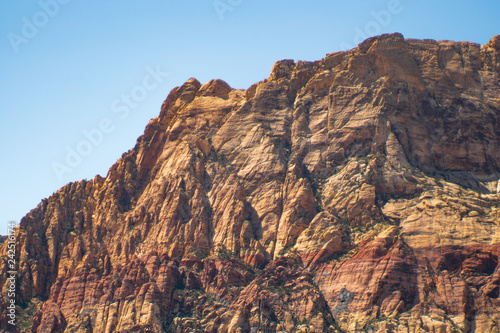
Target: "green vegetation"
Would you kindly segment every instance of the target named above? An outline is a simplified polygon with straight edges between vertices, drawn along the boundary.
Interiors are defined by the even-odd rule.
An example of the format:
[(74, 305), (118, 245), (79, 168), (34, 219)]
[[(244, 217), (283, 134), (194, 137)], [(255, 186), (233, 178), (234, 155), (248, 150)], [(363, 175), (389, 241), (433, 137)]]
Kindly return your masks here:
[(358, 247), (356, 247), (345, 253), (342, 253), (334, 255), (331, 257), (325, 262), (326, 264), (335, 263), (341, 262), (348, 259), (352, 258), (357, 251), (358, 249)]
[(207, 258), (208, 256), (209, 255), (205, 252), (198, 249), (195, 249), (193, 253), (197, 258), (197, 259), (202, 260)]
[(41, 310), (42, 304), (43, 302), (37, 298), (32, 298), (27, 304), (25, 308), (21, 308), (20, 311), (18, 309), (18, 316), (17, 318), (18, 322), (17, 327), (19, 330), (19, 332), (30, 332), (33, 324), (33, 319), (36, 313)]
[(225, 246), (224, 245), (216, 251), (216, 257), (222, 260), (229, 260), (233, 259), (237, 257), (236, 254), (231, 251), (227, 250)]
[(214, 152), (211, 156), (212, 156), (213, 161), (216, 162), (222, 166), (227, 166), (231, 163), (230, 162), (225, 155)]

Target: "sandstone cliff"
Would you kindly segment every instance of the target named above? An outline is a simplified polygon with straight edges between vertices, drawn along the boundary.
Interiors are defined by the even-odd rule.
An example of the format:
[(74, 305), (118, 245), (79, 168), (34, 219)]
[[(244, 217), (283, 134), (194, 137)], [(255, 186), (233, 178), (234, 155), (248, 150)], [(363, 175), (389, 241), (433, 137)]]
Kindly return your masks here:
[[(238, 91), (219, 79), (202, 84), (193, 78), (169, 93), (157, 118), (151, 120), (134, 148), (123, 155), (106, 176), (68, 184), (25, 216), (17, 229), (18, 267), (17, 296), (20, 330), (38, 332), (418, 332), (500, 332), (500, 40), (498, 35), (483, 47), (474, 43), (405, 39), (398, 33), (368, 39), (353, 50), (331, 54), (316, 62), (281, 61), (275, 64), (268, 79)], [(7, 260), (2, 256), (0, 282), (5, 296)], [(0, 329), (10, 330), (2, 311)]]

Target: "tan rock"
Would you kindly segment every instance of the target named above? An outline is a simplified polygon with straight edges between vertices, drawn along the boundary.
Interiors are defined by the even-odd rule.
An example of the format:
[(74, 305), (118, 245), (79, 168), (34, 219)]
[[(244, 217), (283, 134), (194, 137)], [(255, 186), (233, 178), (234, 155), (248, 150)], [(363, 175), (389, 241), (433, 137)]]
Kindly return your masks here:
[[(161, 107), (160, 116), (150, 121), (134, 148), (123, 155), (104, 177), (67, 184), (24, 217), (16, 235), (19, 304), (27, 308), (44, 299), (43, 305), (29, 325), (34, 332), (85, 332), (165, 331), (182, 332), (298, 331), (451, 332), (455, 330), (485, 332), (498, 331), (500, 231), (499, 188), (500, 160), (500, 36), (481, 46), (473, 43), (406, 39), (399, 33), (370, 38), (351, 51), (333, 53), (316, 62), (284, 60), (274, 64), (269, 78), (244, 91), (234, 89), (220, 79), (201, 84), (195, 78), (172, 90)], [(9, 289), (6, 242), (2, 243), (2, 296)], [(5, 313), (0, 314), (0, 330), (7, 330)]]

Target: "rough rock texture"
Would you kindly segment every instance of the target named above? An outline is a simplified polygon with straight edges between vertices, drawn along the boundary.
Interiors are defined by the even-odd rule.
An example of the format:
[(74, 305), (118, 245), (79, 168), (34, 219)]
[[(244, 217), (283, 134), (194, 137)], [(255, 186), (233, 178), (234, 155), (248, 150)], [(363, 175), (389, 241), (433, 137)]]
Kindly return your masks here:
[[(18, 266), (17, 301), (21, 331), (46, 332), (421, 332), (500, 332), (500, 35), (481, 47), (475, 43), (404, 39), (399, 33), (370, 38), (351, 51), (330, 54), (316, 62), (281, 61), (275, 64), (268, 79), (240, 91), (217, 79), (202, 85), (194, 78), (169, 93), (158, 117), (150, 121), (135, 147), (112, 166), (107, 176), (68, 184), (24, 217), (17, 231)], [(0, 281), (5, 296), (7, 263), (4, 243)], [(11, 330), (2, 311), (0, 329)]]

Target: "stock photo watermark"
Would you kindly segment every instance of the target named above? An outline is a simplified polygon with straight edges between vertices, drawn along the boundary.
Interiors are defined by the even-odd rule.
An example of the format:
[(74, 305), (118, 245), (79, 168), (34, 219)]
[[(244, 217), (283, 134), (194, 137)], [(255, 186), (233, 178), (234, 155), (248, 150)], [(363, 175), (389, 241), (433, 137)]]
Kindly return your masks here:
[[(360, 43), (368, 38), (372, 36), (379, 35), (382, 31), (382, 29), (390, 25), (394, 17), (402, 13), (404, 9), (403, 5), (400, 0), (389, 0), (387, 3), (385, 8), (376, 11), (374, 10), (370, 11), (370, 15), (373, 19), (369, 21), (365, 24), (363, 28), (356, 26), (354, 29), (355, 33), (352, 44), (346, 43), (344, 42), (340, 44), (340, 49), (344, 50), (348, 50), (356, 47)], [(404, 0), (407, 1), (413, 1), (411, 0)]]
[(47, 25), (51, 19), (57, 15), (62, 5), (68, 4), (71, 0), (41, 0), (37, 3), (40, 9), (33, 14), (30, 18), (23, 16), (21, 19), (22, 25), (20, 33), (10, 32), (6, 35), (14, 52), (18, 54), (20, 46), (27, 43), (38, 35), (39, 31)]
[(63, 181), (65, 175), (72, 172), (83, 162), (84, 158), (92, 154), (95, 148), (101, 145), (104, 141), (105, 137), (113, 132), (116, 128), (117, 122), (117, 118), (122, 121), (129, 117), (132, 110), (137, 108), (147, 97), (149, 92), (159, 87), (164, 81), (168, 74), (161, 69), (159, 65), (154, 69), (149, 66), (145, 69), (147, 73), (144, 77), (141, 84), (133, 87), (128, 94), (123, 94), (112, 102), (110, 110), (114, 117), (105, 117), (98, 122), (97, 126), (89, 130), (85, 129), (81, 131), (83, 138), (73, 146), (68, 145), (65, 147), (66, 153), (64, 161), (52, 161), (52, 168), (59, 181)]
[(231, 12), (235, 10), (236, 7), (240, 5), (243, 1), (244, 0), (217, 0), (213, 1), (213, 6), (215, 10), (221, 21), (224, 21), (225, 15), (227, 12)]
[(16, 325), (16, 287), (17, 273), (16, 250), (16, 237), (15, 232), (16, 222), (10, 221), (8, 224), (8, 236), (6, 240), (8, 252), (7, 257), (7, 265), (8, 271), (6, 272), (8, 277), (7, 280), (7, 307), (6, 311), (8, 319), (8, 324), (14, 326)]

